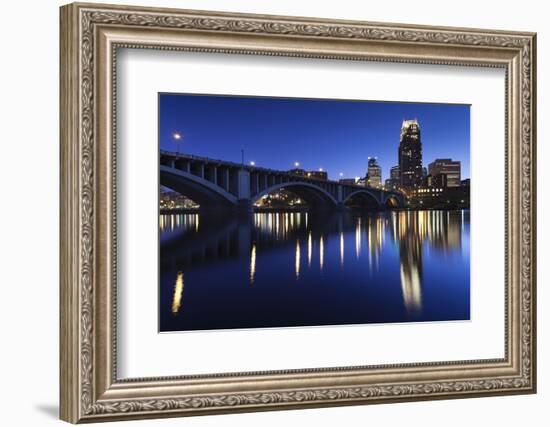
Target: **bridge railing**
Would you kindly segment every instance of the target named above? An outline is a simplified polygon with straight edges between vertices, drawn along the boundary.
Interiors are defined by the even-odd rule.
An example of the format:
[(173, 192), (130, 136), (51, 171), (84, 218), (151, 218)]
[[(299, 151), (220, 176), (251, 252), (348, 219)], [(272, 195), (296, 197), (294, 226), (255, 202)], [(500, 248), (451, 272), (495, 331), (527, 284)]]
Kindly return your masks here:
[(161, 150), (159, 155), (164, 156), (177, 158), (225, 166), (244, 169), (250, 172), (269, 173), (269, 174), (293, 176), (297, 181), (304, 181), (321, 183), (334, 184), (344, 187), (356, 189), (364, 189), (366, 188), (372, 191), (379, 191), (390, 194), (401, 195), (401, 193), (393, 191), (389, 191), (382, 189), (368, 187), (358, 184), (354, 184), (342, 183), (338, 181), (305, 176), (300, 174), (296, 174), (289, 171), (278, 170), (254, 165), (255, 166), (235, 162), (217, 159), (178, 152), (174, 152), (165, 150)]

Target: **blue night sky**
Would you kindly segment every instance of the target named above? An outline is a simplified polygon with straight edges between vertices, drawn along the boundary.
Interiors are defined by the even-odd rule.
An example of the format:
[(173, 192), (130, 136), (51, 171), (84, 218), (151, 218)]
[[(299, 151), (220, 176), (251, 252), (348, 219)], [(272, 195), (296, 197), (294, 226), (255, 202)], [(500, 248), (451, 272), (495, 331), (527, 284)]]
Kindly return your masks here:
[(401, 124), (404, 119), (417, 119), (420, 125), (424, 167), (437, 158), (451, 158), (462, 162), (462, 179), (470, 178), (470, 109), (469, 105), (407, 103), (276, 98), (203, 95), (159, 94), (159, 133), (161, 150), (176, 151), (178, 144), (173, 137), (174, 131), (184, 135), (179, 146), (180, 152), (241, 163), (241, 148), (245, 153), (245, 163), (253, 161), (259, 166), (281, 170), (291, 169), (297, 160), (305, 170), (328, 170), (329, 179), (338, 180), (340, 171), (346, 179), (366, 175), (368, 156), (376, 156), (382, 168), (383, 179), (389, 178), (389, 168), (398, 164), (398, 149)]

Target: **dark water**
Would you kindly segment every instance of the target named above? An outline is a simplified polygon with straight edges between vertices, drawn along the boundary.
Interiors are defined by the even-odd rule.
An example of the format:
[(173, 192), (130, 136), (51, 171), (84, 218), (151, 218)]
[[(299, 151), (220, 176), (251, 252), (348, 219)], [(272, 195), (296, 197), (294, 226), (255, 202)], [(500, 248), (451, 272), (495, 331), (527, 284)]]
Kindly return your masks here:
[(162, 215), (160, 221), (160, 331), (169, 331), (400, 322), (465, 320), (470, 318), (470, 211), (395, 211), (380, 213), (352, 213), (319, 214), (302, 212), (286, 213), (256, 213), (248, 218), (216, 218), (195, 214)]

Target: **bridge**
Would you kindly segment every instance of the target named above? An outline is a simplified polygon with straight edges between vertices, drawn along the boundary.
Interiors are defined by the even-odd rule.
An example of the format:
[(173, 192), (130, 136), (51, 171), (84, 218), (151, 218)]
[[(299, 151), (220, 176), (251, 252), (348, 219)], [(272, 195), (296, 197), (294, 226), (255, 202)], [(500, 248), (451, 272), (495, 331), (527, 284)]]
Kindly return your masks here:
[(341, 183), (337, 181), (325, 180), (301, 174), (296, 174), (291, 171), (282, 171), (179, 153), (166, 151), (160, 151), (160, 184), (190, 198), (200, 205), (202, 211), (219, 211), (225, 209), (236, 209), (246, 212), (252, 211), (253, 205), (266, 195), (281, 189), (287, 189), (302, 199), (313, 209), (342, 209), (346, 207), (354, 207), (373, 210), (380, 210), (404, 207), (404, 197), (401, 193), (382, 190), (358, 185)]

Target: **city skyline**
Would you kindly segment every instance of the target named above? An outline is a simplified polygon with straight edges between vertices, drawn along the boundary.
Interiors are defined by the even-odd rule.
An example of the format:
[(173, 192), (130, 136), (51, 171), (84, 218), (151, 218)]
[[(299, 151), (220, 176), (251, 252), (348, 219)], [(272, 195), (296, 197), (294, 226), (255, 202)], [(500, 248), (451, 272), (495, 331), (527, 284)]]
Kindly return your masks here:
[(241, 163), (243, 149), (246, 164), (253, 162), (257, 166), (288, 171), (296, 166), (296, 161), (302, 169), (327, 171), (330, 179), (364, 177), (367, 171), (369, 157), (376, 157), (382, 169), (382, 181), (390, 178), (390, 169), (398, 164), (398, 151), (401, 127), (404, 120), (417, 119), (422, 131), (423, 167), (439, 158), (451, 158), (462, 163), (462, 179), (469, 178), (470, 105), (410, 103), (371, 101), (251, 97), (209, 95), (159, 94), (159, 136), (161, 149), (232, 161)]
[(159, 329), (163, 332), (203, 330), (462, 320), (470, 320), (469, 208), (470, 204), (470, 181), (461, 182), (459, 161), (464, 165), (462, 177), (469, 178), (470, 106), (462, 105), (395, 103), (364, 101), (165, 94), (159, 95), (159, 260), (160, 268)]

